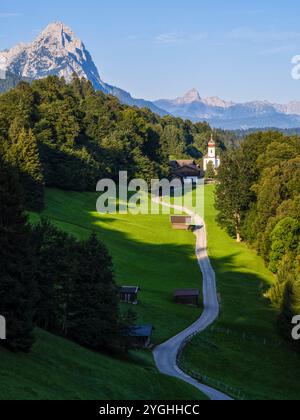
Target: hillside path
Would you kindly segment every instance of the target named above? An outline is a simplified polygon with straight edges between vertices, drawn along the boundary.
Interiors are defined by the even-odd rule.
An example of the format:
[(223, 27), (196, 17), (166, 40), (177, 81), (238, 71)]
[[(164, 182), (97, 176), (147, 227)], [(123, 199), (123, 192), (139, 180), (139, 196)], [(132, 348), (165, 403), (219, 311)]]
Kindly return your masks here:
[(199, 382), (186, 374), (180, 369), (177, 363), (178, 356), (182, 348), (191, 337), (196, 334), (202, 332), (210, 326), (218, 318), (220, 309), (217, 295), (216, 280), (215, 273), (211, 265), (207, 252), (207, 239), (205, 223), (201, 217), (190, 210), (186, 208), (165, 203), (156, 198), (152, 200), (159, 203), (163, 206), (176, 209), (185, 213), (193, 217), (195, 221), (196, 227), (194, 233), (196, 237), (196, 254), (198, 262), (203, 278), (203, 299), (204, 309), (202, 315), (196, 322), (181, 333), (155, 348), (153, 354), (158, 370), (162, 373), (169, 376), (178, 378), (190, 384), (198, 389), (210, 399), (216, 401), (230, 401), (232, 399), (221, 392), (199, 383)]

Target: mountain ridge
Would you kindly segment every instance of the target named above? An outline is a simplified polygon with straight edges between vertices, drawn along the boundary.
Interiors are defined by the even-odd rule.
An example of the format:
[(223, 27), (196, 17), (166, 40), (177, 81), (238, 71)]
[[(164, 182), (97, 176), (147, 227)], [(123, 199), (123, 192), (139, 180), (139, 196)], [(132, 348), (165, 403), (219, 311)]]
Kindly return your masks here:
[(145, 107), (160, 115), (165, 115), (168, 113), (156, 107), (152, 102), (134, 98), (129, 93), (124, 90), (106, 83), (101, 78), (99, 72), (89, 52), (82, 41), (78, 39), (72, 30), (62, 22), (55, 22), (49, 24), (35, 39), (34, 41), (28, 44), (21, 43), (11, 48), (0, 52), (0, 61), (5, 63), (5, 66), (8, 72), (20, 78), (38, 79), (52, 75), (63, 77), (69, 82), (72, 78), (74, 72), (80, 77), (90, 80), (96, 90), (100, 90), (105, 93), (114, 95), (123, 103), (141, 108)]
[(167, 111), (174, 116), (190, 120), (194, 122), (206, 121), (216, 128), (241, 129), (273, 127), (284, 128), (293, 128), (300, 127), (300, 102), (296, 101), (292, 101), (287, 104), (278, 104), (267, 101), (252, 101), (241, 103), (226, 101), (218, 97), (208, 97), (202, 99), (200, 93), (195, 89), (193, 89), (182, 96), (174, 99), (162, 99), (154, 102), (155, 105)]
[(300, 127), (300, 102), (292, 101), (287, 104), (276, 104), (266, 101), (256, 101), (241, 103), (226, 101), (216, 96), (212, 97), (202, 98), (198, 90), (194, 88), (188, 91), (184, 96), (173, 99), (163, 99), (155, 101), (133, 98), (130, 93), (118, 87), (108, 84), (103, 81), (91, 55), (82, 41), (78, 39), (72, 30), (62, 22), (52, 22), (32, 42), (27, 44), (21, 43), (11, 48), (0, 52), (0, 65), (4, 64), (9, 76), (9, 80), (0, 80), (0, 93), (15, 86), (18, 80), (31, 80), (38, 79), (52, 75), (56, 75), (70, 81), (74, 73), (91, 81), (95, 89), (117, 97), (122, 103), (140, 108), (147, 108), (160, 116), (171, 115), (196, 122), (206, 121), (216, 128), (231, 129), (243, 129), (272, 127), (281, 128), (295, 128)]

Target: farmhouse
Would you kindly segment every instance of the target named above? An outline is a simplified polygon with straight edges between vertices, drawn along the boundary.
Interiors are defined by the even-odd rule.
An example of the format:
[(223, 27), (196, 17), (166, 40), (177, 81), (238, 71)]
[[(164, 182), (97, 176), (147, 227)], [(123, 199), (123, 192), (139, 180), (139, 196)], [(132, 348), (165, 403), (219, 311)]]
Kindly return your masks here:
[(176, 160), (170, 162), (171, 172), (171, 177), (173, 178), (177, 178), (181, 179), (184, 183), (197, 183), (199, 179), (201, 176), (201, 170), (197, 164), (196, 161), (192, 160)]
[(192, 227), (193, 221), (192, 217), (188, 216), (171, 216), (171, 223), (174, 230), (188, 230)]
[(138, 302), (138, 293), (142, 290), (137, 286), (122, 286), (120, 289), (120, 301), (123, 303), (134, 304), (135, 306)]
[(183, 304), (190, 305), (199, 306), (199, 301), (200, 293), (199, 289), (182, 289), (180, 290), (175, 290), (174, 295), (175, 302), (179, 304)]
[(126, 335), (129, 338), (131, 347), (133, 348), (145, 348), (150, 347), (153, 330), (154, 329), (152, 325), (141, 325), (139, 326), (134, 326), (130, 327)]

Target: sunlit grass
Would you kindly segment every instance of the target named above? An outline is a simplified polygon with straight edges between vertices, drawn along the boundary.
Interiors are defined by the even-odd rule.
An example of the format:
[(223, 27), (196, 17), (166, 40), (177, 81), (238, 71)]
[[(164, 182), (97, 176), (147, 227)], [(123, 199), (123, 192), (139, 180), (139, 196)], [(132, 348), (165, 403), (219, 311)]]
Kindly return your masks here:
[[(222, 330), (209, 333), (208, 337), (215, 350), (211, 351), (203, 350), (201, 336), (195, 338), (185, 351), (184, 358), (185, 367), (243, 391), (247, 398), (267, 399), (300, 399), (300, 379), (296, 372), (300, 370), (300, 357), (285, 344), (279, 348), (275, 347), (281, 339), (276, 324), (278, 314), (264, 297), (264, 292), (274, 280), (274, 276), (267, 270), (262, 259), (244, 244), (239, 244), (218, 227), (215, 221), (216, 213), (214, 206), (214, 187), (209, 185), (206, 189), (205, 202), (205, 219), (207, 224), (209, 253), (217, 276), (218, 289), (222, 299), (220, 320), (216, 323), (216, 327)], [(250, 341), (244, 338), (248, 336), (255, 338)], [(221, 332), (229, 330), (229, 335)]]

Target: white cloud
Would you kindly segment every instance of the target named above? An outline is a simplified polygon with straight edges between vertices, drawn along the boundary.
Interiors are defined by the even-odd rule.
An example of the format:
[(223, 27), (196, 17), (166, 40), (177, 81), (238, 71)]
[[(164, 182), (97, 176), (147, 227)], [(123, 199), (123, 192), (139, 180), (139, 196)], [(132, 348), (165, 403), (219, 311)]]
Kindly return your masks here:
[(18, 17), (22, 15), (20, 13), (10, 12), (0, 12), (0, 18), (3, 18)]
[(260, 55), (264, 56), (271, 55), (275, 55), (288, 53), (292, 53), (296, 51), (297, 51), (297, 47), (295, 45), (293, 46), (283, 46), (266, 49), (260, 52)]
[(205, 33), (196, 33), (190, 34), (183, 32), (177, 32), (173, 31), (175, 32), (162, 33), (158, 35), (155, 37), (155, 41), (160, 44), (167, 45), (182, 45), (184, 44), (196, 42), (206, 39), (209, 36)]
[(228, 33), (228, 38), (236, 40), (263, 41), (283, 41), (300, 39), (300, 32), (292, 31), (257, 31), (250, 28), (244, 27), (236, 28), (232, 30), (232, 31)]

